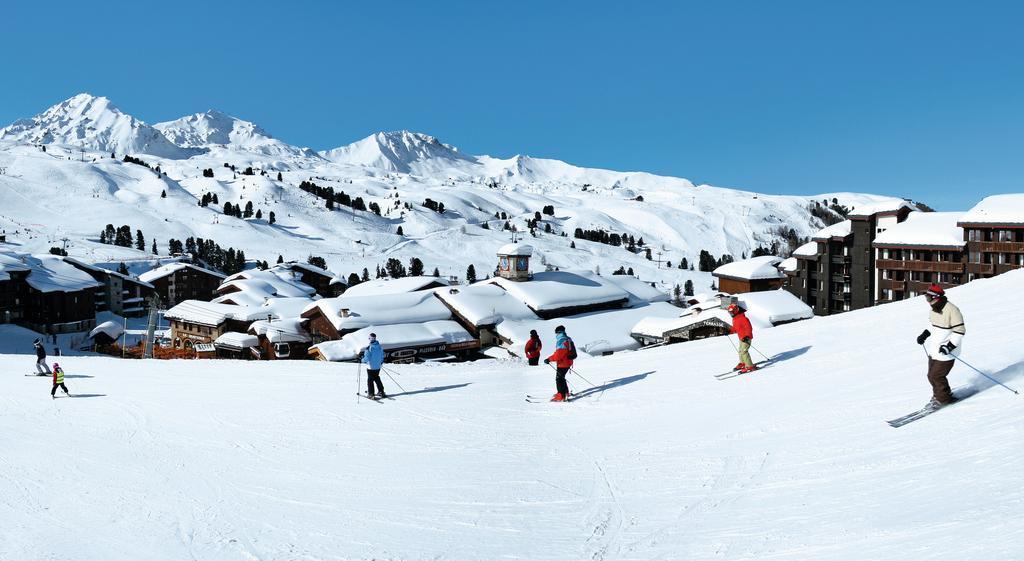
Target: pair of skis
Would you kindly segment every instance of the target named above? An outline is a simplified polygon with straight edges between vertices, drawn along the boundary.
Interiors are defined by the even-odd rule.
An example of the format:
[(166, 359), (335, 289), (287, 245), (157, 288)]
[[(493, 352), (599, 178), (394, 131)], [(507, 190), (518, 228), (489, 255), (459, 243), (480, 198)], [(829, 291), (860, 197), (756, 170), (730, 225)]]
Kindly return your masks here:
[(751, 374), (769, 366), (771, 361), (765, 360), (753, 364), (758, 369), (751, 372), (743, 372), (738, 369), (734, 369), (728, 372), (714, 375), (715, 378), (719, 380), (726, 380), (745, 375), (746, 374)]
[(577, 399), (577, 396), (570, 394), (568, 398), (561, 402), (555, 402), (549, 397), (542, 397), (540, 396), (526, 395), (525, 401), (531, 403), (565, 403), (573, 401)]
[(356, 395), (364, 399), (378, 403), (382, 403), (384, 399), (393, 400), (395, 399), (389, 396), (381, 398), (382, 397), (371, 397), (366, 394), (357, 392)]
[(943, 405), (933, 405), (930, 403), (918, 410), (892, 420), (886, 421), (892, 428), (898, 428), (928, 416), (938, 411), (949, 407), (964, 400), (978, 392), (972, 388), (952, 392), (955, 400), (951, 403)]

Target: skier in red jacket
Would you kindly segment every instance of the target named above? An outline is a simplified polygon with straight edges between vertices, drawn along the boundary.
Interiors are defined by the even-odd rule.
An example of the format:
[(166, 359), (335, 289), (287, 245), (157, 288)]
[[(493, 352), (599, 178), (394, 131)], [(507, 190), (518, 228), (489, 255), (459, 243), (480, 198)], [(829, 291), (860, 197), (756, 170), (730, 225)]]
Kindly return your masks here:
[(553, 361), (556, 363), (556, 383), (557, 393), (552, 397), (551, 401), (566, 401), (569, 397), (569, 389), (565, 376), (571, 368), (576, 354), (574, 344), (571, 339), (566, 335), (564, 326), (559, 325), (555, 330), (556, 336), (556, 350), (552, 355), (544, 360), (545, 365)]
[(750, 357), (749, 350), (751, 343), (753, 334), (752, 327), (748, 319), (745, 315), (745, 310), (735, 302), (728, 306), (727, 310), (732, 317), (732, 327), (730, 333), (735, 333), (740, 340), (738, 351), (740, 362), (734, 369), (744, 373), (752, 372), (757, 370)]
[(542, 347), (542, 343), (536, 330), (530, 330), (530, 338), (525, 346), (525, 355), (528, 360), (528, 364), (532, 366), (538, 366), (540, 354)]

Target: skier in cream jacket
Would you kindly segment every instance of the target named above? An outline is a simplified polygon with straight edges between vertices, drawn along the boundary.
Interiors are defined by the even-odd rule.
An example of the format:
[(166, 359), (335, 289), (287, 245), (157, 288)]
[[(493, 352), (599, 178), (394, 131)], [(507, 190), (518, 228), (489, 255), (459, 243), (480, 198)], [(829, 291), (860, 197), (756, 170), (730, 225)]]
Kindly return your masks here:
[(925, 295), (931, 310), (929, 318), (931, 327), (923, 331), (917, 338), (918, 344), (923, 345), (929, 357), (927, 377), (933, 389), (933, 396), (929, 406), (939, 407), (952, 403), (955, 399), (950, 388), (947, 377), (955, 362), (954, 358), (961, 352), (963, 339), (966, 332), (964, 319), (959, 309), (948, 300), (943, 289), (934, 283), (929, 288)]

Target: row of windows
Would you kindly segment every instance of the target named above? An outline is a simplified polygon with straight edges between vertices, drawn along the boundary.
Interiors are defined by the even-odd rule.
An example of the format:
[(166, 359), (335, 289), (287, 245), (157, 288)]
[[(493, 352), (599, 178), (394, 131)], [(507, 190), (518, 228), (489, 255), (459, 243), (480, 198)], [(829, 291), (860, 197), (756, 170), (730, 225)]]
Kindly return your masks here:
[(992, 242), (1024, 242), (1024, 229), (967, 229), (967, 241)]

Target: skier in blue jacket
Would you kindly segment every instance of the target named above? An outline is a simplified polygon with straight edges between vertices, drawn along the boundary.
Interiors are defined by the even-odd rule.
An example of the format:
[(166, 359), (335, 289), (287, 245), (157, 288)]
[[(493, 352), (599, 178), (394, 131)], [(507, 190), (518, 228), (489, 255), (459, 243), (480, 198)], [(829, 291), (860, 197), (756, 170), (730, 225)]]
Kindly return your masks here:
[[(362, 357), (361, 362), (367, 365), (367, 382), (368, 386), (367, 397), (372, 398), (385, 398), (386, 396), (380, 376), (380, 370), (384, 361), (384, 352), (374, 333), (370, 333), (368, 346), (362, 352)], [(375, 383), (378, 390), (375, 396)]]

